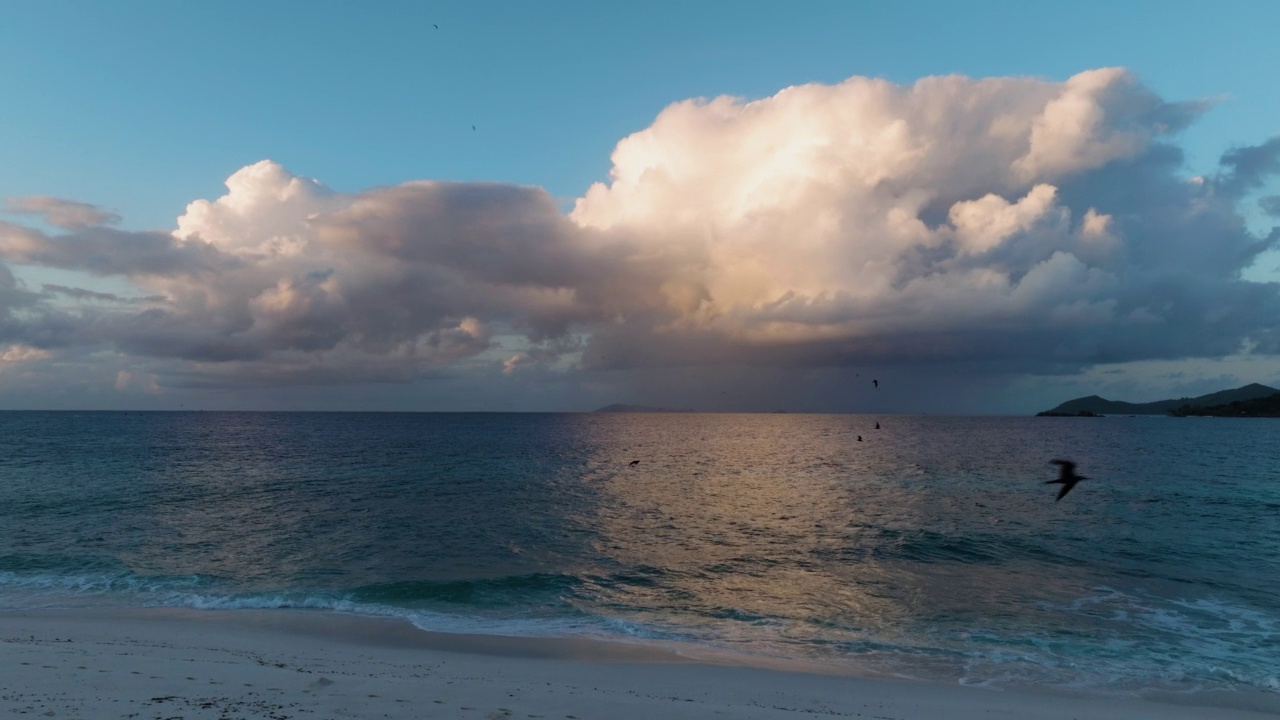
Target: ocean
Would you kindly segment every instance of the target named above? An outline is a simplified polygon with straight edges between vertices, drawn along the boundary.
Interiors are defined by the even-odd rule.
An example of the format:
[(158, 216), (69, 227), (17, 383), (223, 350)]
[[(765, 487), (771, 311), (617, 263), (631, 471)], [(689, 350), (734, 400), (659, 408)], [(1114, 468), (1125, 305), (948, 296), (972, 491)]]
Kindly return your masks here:
[[(423, 630), (525, 636), (580, 636), (691, 645), (764, 658), (805, 660), (857, 671), (990, 687), (1049, 686), (1087, 692), (1238, 690), (1280, 694), (1280, 423), (1263, 419), (1134, 417), (1064, 418), (871, 415), (101, 412), (0, 412), (0, 609), (184, 607), (228, 610), (274, 608), (401, 617)], [(1086, 479), (1059, 503), (1051, 458), (1072, 458)]]

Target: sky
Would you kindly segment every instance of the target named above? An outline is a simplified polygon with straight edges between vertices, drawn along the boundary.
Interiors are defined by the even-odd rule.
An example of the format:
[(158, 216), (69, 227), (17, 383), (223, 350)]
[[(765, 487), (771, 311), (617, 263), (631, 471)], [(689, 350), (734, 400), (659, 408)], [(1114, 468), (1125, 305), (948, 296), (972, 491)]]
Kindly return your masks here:
[(708, 3), (294, 3), (0, 2), (0, 409), (144, 409), (581, 411), (616, 402), (716, 411), (1028, 413), (1086, 393), (1133, 401), (1189, 396), (1256, 381), (1279, 386), (1280, 96), (1274, 89), (1280, 5), (1240, 2)]

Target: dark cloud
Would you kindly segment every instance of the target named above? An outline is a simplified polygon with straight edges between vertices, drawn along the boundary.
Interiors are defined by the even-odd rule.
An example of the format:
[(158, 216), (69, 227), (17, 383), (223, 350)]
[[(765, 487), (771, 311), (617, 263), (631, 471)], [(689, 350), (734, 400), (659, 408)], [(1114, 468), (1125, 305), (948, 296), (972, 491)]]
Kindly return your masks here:
[(270, 363), (233, 362), (167, 371), (162, 377), (165, 387), (177, 389), (208, 390), (234, 390), (248, 388), (305, 387), (323, 387), (343, 385), (381, 384), (406, 384), (429, 379), (439, 379), (447, 377), (437, 369), (418, 367), (382, 358), (368, 358), (364, 362), (333, 366), (318, 366), (306, 358), (300, 358), (297, 363), (275, 361)]
[(38, 303), (40, 299), (39, 295), (26, 290), (18, 281), (6, 265), (0, 263), (0, 316), (9, 315), (13, 310), (30, 306)]
[(164, 301), (166, 297), (159, 295), (140, 297), (127, 297), (112, 293), (92, 291), (86, 289), (46, 283), (41, 286), (45, 295), (62, 295), (78, 301), (92, 301), (127, 304), (159, 303)]
[(1239, 148), (1224, 153), (1221, 159), (1223, 174), (1219, 181), (1223, 191), (1232, 196), (1238, 196), (1249, 191), (1259, 189), (1272, 176), (1280, 173), (1280, 136), (1258, 145)]
[(132, 232), (109, 228), (90, 227), (59, 235), (49, 235), (34, 229), (0, 221), (0, 258), (11, 262), (83, 271), (100, 276), (116, 275), (132, 278), (151, 276), (175, 277), (180, 276), (210, 276), (235, 264), (232, 260), (208, 244), (197, 239), (182, 241), (165, 232)]

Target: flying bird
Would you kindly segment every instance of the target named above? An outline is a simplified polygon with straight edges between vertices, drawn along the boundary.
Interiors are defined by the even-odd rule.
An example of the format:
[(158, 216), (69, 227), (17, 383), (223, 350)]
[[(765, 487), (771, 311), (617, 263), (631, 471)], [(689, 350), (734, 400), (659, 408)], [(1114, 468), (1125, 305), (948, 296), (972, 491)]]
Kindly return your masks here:
[(1055, 500), (1060, 501), (1063, 497), (1071, 491), (1078, 482), (1088, 478), (1084, 476), (1077, 475), (1075, 471), (1076, 463), (1068, 460), (1056, 459), (1050, 462), (1060, 466), (1060, 477), (1055, 480), (1046, 481), (1046, 484), (1063, 484)]
[(438, 24), (433, 24), (433, 28), (437, 30), (439, 29), (439, 28)]
[(873, 384), (878, 390), (878, 384), (879, 386), (878, 380), (879, 379), (873, 379)]
[(634, 466), (638, 465), (640, 461), (638, 460), (632, 460), (629, 464), (630, 466)]
[(880, 423), (877, 421), (875, 424), (875, 429), (877, 430), (881, 429)]

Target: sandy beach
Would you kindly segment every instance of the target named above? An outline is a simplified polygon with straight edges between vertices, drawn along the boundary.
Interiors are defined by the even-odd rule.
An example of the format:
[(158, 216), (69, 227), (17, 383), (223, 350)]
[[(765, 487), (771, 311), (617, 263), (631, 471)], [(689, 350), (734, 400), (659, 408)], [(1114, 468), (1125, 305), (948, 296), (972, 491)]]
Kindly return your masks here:
[(0, 709), (10, 714), (66, 718), (154, 718), (162, 720), (209, 718), (545, 718), (568, 719), (861, 717), (875, 720), (1090, 718), (1275, 718), (1278, 706), (1271, 697), (1225, 694), (1153, 699), (1084, 697), (995, 690), (823, 674), (820, 668), (750, 667), (713, 656), (693, 658), (665, 647), (580, 640), (548, 640), (427, 634), (398, 621), (295, 611), (229, 612), (151, 610), (147, 611), (50, 611), (0, 613)]

